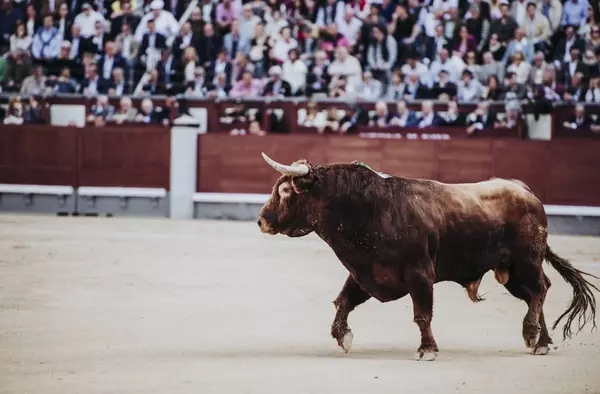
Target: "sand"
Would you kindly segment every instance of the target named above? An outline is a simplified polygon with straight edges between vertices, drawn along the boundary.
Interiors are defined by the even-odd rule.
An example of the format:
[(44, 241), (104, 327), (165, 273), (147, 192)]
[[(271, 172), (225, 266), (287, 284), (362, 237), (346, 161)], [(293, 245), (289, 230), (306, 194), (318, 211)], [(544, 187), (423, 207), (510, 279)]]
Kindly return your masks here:
[[(563, 344), (558, 330), (552, 334), (558, 348), (546, 356), (533, 356), (524, 348), (520, 325), (526, 311), (525, 304), (509, 295), (488, 273), (480, 288), (487, 301), (473, 305), (460, 286), (450, 283), (436, 284), (433, 331), (441, 350), (435, 362), (419, 362), (412, 360), (419, 343), (419, 330), (412, 320), (412, 305), (409, 297), (385, 305), (371, 299), (351, 314), (349, 321), (354, 333), (354, 346), (346, 355), (328, 334), (335, 310), (332, 303), (348, 275), (331, 251), (314, 235), (299, 239), (261, 235), (255, 223), (111, 218), (68, 218), (0, 214), (0, 393), (258, 393), (262, 394), (315, 393), (600, 393), (600, 335), (588, 329)], [(571, 259), (580, 268), (600, 276), (600, 238), (551, 236), (550, 243), (555, 252)], [(545, 268), (553, 283), (544, 307), (548, 320), (553, 321), (571, 300), (571, 289), (548, 264)]]

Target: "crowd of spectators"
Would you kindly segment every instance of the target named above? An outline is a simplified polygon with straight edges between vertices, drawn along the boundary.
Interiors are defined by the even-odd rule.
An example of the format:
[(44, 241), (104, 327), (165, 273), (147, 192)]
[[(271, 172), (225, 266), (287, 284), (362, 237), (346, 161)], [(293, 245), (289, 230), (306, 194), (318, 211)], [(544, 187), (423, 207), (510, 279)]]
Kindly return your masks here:
[[(484, 100), (528, 100), (538, 102), (568, 101), (600, 104), (600, 30), (598, 1), (589, 0), (200, 0), (195, 7), (187, 0), (0, 0), (0, 85), (4, 91), (30, 95), (46, 95), (56, 93), (79, 93), (87, 96), (108, 95), (126, 96), (179, 95), (195, 97), (334, 97), (353, 100), (401, 100), (426, 99), (464, 102)], [(163, 122), (160, 117), (151, 115), (155, 109), (140, 108), (134, 120)], [(116, 117), (131, 120), (131, 115)]]

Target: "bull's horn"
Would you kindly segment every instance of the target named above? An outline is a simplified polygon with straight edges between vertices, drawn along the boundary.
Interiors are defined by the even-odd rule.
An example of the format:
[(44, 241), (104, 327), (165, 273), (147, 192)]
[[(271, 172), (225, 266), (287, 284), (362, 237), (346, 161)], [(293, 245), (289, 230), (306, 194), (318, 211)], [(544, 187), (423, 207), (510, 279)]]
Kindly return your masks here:
[(277, 171), (284, 175), (295, 176), (301, 176), (305, 175), (309, 172), (310, 168), (305, 164), (297, 164), (290, 166), (281, 164), (275, 161), (270, 158), (264, 153), (262, 153), (264, 160)]

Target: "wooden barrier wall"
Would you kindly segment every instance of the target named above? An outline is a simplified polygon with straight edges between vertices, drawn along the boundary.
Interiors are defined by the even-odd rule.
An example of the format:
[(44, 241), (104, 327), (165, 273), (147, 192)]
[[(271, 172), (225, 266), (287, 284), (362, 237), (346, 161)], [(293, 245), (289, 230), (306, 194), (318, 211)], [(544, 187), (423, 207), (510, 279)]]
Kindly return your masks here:
[(225, 135), (209, 134), (199, 137), (198, 185), (197, 190), (201, 192), (250, 193), (270, 193), (278, 174), (263, 161), (260, 153), (264, 152), (276, 160), (288, 164), (303, 157), (318, 165), (336, 162), (364, 161), (375, 169), (394, 175), (433, 179), (449, 183), (481, 181), (492, 177), (515, 178), (526, 182), (545, 204), (556, 204), (600, 206), (600, 141), (572, 140), (563, 140), (552, 142), (508, 140), (411, 141), (401, 140), (363, 139), (352, 136), (311, 136), (305, 135), (256, 137), (252, 136), (233, 137)]
[(0, 183), (81, 186), (151, 187), (169, 189), (170, 165), (170, 128), (158, 126), (108, 126), (101, 128), (76, 128), (27, 125), (29, 126), (2, 126), (0, 133)]

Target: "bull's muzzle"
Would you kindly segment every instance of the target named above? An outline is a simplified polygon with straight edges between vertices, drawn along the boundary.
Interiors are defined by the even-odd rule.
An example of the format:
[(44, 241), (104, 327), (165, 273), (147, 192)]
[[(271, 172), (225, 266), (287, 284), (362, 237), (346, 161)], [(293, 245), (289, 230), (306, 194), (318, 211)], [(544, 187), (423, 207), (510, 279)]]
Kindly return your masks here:
[(272, 235), (277, 234), (277, 232), (274, 227), (274, 223), (276, 222), (277, 216), (272, 213), (266, 212), (258, 217), (257, 223), (261, 231), (261, 232)]

